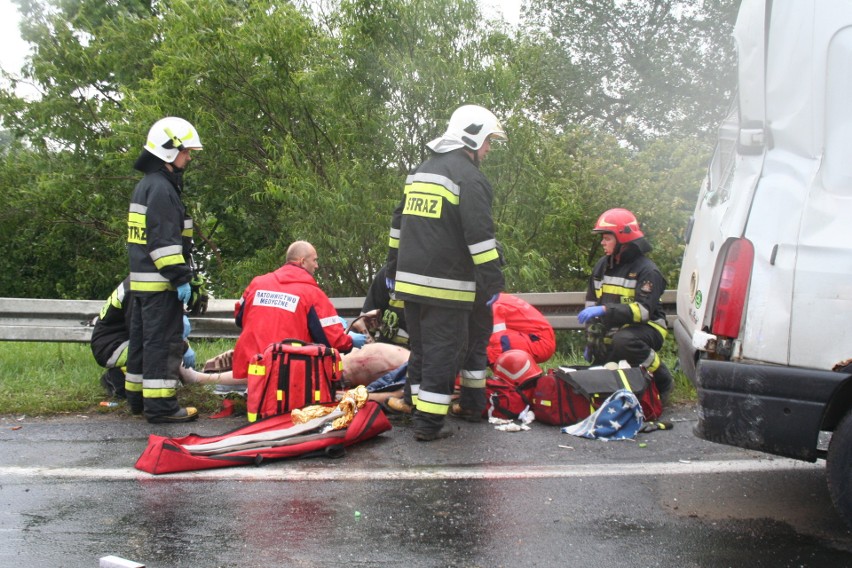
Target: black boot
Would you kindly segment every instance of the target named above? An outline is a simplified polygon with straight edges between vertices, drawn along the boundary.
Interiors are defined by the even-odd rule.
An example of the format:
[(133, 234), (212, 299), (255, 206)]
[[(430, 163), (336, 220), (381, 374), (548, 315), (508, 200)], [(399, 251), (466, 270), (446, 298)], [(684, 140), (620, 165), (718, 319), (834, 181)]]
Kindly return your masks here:
[(675, 385), (673, 376), (665, 364), (661, 360), (659, 367), (652, 373), (654, 381), (657, 387), (663, 406), (668, 406), (669, 401)]

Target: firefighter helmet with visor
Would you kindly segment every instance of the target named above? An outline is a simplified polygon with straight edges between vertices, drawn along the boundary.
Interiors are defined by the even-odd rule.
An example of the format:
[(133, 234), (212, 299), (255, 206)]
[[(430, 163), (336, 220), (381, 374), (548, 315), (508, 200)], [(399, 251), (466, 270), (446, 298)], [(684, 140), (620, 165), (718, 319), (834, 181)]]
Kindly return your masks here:
[(199, 135), (193, 125), (184, 119), (177, 117), (166, 117), (156, 122), (149, 131), (144, 149), (167, 163), (173, 163), (181, 150), (188, 149), (201, 150), (202, 146)]
[(497, 117), (490, 111), (478, 105), (465, 105), (458, 108), (452, 115), (445, 133), (440, 137), (429, 142), (427, 146), (435, 152), (442, 153), (450, 151), (457, 148), (466, 147), (473, 150), (478, 150), (489, 139), (507, 140), (506, 132)]
[(620, 208), (614, 208), (607, 211), (600, 215), (593, 229), (593, 233), (612, 233), (615, 237), (618, 243), (624, 244), (635, 240), (644, 237), (637, 220), (633, 213), (626, 209)]

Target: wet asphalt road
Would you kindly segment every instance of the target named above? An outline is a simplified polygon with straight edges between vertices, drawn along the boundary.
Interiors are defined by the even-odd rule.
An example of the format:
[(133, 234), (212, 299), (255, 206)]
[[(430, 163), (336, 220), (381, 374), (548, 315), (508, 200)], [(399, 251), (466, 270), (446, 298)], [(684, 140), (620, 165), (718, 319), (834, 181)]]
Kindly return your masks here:
[(822, 464), (804, 464), (701, 441), (693, 436), (694, 410), (685, 405), (667, 413), (675, 429), (640, 435), (635, 442), (602, 442), (576, 438), (536, 423), (529, 432), (500, 433), (487, 424), (451, 423), (459, 427), (453, 438), (431, 443), (414, 443), (409, 427), (395, 419), (393, 429), (370, 441), (349, 448), (345, 457), (267, 462), (258, 467), (239, 467), (156, 477), (133, 469), (150, 433), (216, 435), (245, 424), (242, 418), (202, 419), (189, 425), (149, 425), (122, 412), (44, 420), (8, 416), (0, 418), (0, 567), (95, 567), (103, 556), (114, 555), (154, 567), (317, 566), (508, 567), (590, 566), (601, 567), (852, 566), (852, 538), (830, 506)]

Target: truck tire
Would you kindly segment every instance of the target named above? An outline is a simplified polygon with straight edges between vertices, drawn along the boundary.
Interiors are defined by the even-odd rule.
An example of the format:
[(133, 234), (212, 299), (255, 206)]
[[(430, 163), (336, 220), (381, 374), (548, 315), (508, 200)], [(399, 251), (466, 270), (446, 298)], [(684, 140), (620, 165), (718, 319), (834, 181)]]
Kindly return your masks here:
[(852, 528), (852, 411), (848, 411), (833, 433), (828, 450), (826, 468), (827, 483), (832, 502), (836, 510), (850, 528)]

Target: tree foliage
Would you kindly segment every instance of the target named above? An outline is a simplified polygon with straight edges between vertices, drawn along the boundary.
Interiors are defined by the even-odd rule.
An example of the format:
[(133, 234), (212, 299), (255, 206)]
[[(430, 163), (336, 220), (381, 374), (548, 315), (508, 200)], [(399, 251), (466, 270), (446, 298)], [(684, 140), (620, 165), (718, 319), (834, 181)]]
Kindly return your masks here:
[[(9, 204), (0, 214), (0, 296), (103, 298), (128, 269), (124, 241), (128, 198), (139, 175), (131, 169), (150, 125), (165, 115), (183, 116), (197, 127), (204, 146), (187, 169), (184, 199), (197, 223), (197, 258), (218, 297), (236, 297), (252, 277), (280, 266), (287, 245), (295, 239), (309, 239), (320, 252), (319, 283), (333, 296), (362, 295), (386, 256), (389, 217), (400, 196), (406, 173), (426, 156), (425, 142), (441, 134), (452, 111), (464, 102), (486, 106), (502, 118), (511, 139), (493, 150), (482, 167), (495, 189), (495, 219), (509, 264), (505, 268), (509, 290), (529, 292), (581, 289), (598, 249), (590, 229), (600, 211), (618, 206), (634, 209), (655, 245), (654, 257), (673, 282), (680, 257), (679, 233), (691, 209), (709, 150), (705, 132), (725, 101), (725, 85), (692, 98), (692, 85), (730, 55), (712, 42), (730, 22), (707, 25), (708, 19), (732, 11), (730, 2), (617, 2), (609, 7), (665, 5), (670, 13), (658, 23), (639, 10), (603, 22), (594, 2), (531, 0), (528, 23), (515, 30), (484, 19), (475, 0), (348, 0), (296, 3), (249, 0), (168, 1), (17, 0), (23, 15), (22, 34), (35, 48), (23, 71), (6, 77), (37, 86), (38, 98), (16, 96), (13, 83), (0, 91), (0, 110), (6, 135), (0, 155), (0, 179)], [(614, 75), (617, 64), (633, 38), (645, 38), (642, 64)], [(675, 19), (678, 6), (693, 16)], [(588, 38), (572, 37), (584, 25)], [(701, 52), (709, 44), (722, 51)]]

